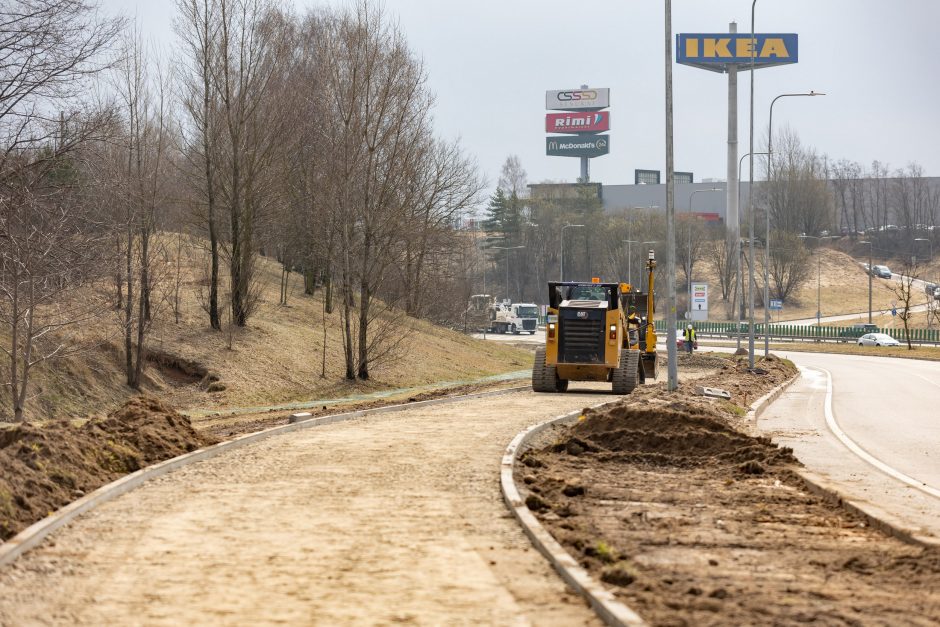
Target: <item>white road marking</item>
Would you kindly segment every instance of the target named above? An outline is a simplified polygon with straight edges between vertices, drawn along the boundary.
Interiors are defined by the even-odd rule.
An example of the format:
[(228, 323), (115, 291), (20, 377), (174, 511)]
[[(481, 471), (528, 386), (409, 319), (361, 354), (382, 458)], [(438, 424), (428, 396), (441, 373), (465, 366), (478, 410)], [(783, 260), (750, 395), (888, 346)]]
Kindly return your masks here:
[(936, 383), (936, 382), (929, 379), (928, 378), (916, 373), (910, 373), (917, 377), (922, 379), (928, 383), (937, 387), (940, 387), (940, 384)]
[(857, 444), (841, 429), (836, 420), (832, 408), (832, 401), (833, 389), (831, 373), (827, 369), (818, 367), (811, 368), (820, 371), (826, 375), (826, 381), (825, 416), (827, 425), (832, 433), (850, 450), (865, 461), (886, 474), (910, 486), (936, 498), (940, 498), (940, 490), (930, 486), (897, 470), (871, 455)]

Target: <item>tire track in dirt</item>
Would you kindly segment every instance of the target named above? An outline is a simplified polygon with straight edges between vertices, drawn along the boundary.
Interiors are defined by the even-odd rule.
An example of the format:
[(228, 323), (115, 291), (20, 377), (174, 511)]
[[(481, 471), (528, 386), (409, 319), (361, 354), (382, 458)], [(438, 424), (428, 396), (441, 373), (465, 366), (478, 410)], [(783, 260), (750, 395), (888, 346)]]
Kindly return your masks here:
[(182, 469), (108, 503), (53, 536), (51, 540), (0, 574), (0, 624), (39, 624), (370, 623), (598, 624), (596, 618), (577, 595), (569, 591), (530, 544), (500, 501), (498, 486), (500, 452), (520, 429), (555, 415), (614, 397), (595, 394), (537, 395), (528, 392), (359, 419), (273, 438)]

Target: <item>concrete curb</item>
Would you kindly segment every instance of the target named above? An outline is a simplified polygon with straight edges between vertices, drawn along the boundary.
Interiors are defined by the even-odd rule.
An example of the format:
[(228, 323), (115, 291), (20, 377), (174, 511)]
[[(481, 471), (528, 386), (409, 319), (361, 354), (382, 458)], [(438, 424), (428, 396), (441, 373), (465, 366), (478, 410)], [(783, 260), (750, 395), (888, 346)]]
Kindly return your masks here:
[[(535, 425), (518, 434), (506, 449), (501, 462), (501, 486), (504, 502), (513, 514), (534, 546), (551, 564), (565, 582), (589, 602), (592, 608), (607, 625), (637, 627), (646, 625), (645, 621), (633, 610), (616, 599), (614, 595), (588, 574), (539, 522), (525, 504), (514, 481), (515, 463), (520, 453), (525, 450), (530, 440), (550, 427), (572, 423), (581, 415), (581, 411), (575, 411)], [(777, 398), (799, 378), (798, 374), (776, 387), (753, 403), (745, 417), (755, 420), (773, 400)], [(591, 408), (602, 407), (611, 403), (602, 403)]]
[(801, 377), (800, 373), (797, 374), (774, 388), (769, 392), (752, 403), (748, 411), (745, 416), (746, 419), (755, 421), (753, 423), (756, 429), (756, 422), (759, 417), (772, 402), (778, 398), (794, 383)]
[[(592, 608), (607, 625), (638, 627), (647, 625), (642, 618), (627, 606), (616, 599), (614, 595), (591, 577), (539, 522), (525, 504), (514, 482), (514, 469), (517, 458), (532, 438), (548, 428), (576, 421), (582, 412), (578, 410), (546, 421), (533, 426), (516, 435), (505, 451), (501, 461), (500, 483), (504, 502), (515, 517), (534, 546), (551, 564), (565, 582), (589, 602)], [(590, 408), (598, 408), (611, 403), (601, 403)]]
[(213, 458), (221, 454), (274, 436), (314, 427), (345, 421), (364, 416), (397, 412), (418, 407), (425, 407), (513, 393), (529, 389), (528, 385), (491, 391), (355, 411), (308, 419), (241, 436), (206, 448), (197, 450), (144, 468), (101, 487), (28, 527), (12, 538), (0, 545), (0, 568), (10, 564), (20, 556), (38, 545), (49, 535), (81, 515), (153, 479), (194, 463)]

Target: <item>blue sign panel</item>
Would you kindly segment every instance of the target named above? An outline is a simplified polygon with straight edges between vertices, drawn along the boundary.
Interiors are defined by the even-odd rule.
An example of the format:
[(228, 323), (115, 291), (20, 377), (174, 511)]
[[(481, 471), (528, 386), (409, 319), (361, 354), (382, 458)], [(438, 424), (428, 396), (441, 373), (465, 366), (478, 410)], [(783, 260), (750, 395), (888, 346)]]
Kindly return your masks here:
[(769, 299), (769, 310), (783, 310), (783, 300)]
[(798, 62), (798, 35), (793, 33), (785, 34), (754, 33), (753, 40), (750, 34), (712, 33), (714, 34), (678, 34), (676, 42), (676, 59), (678, 63), (721, 72), (726, 71), (728, 65), (736, 65), (742, 70), (753, 61), (755, 68), (767, 67)]

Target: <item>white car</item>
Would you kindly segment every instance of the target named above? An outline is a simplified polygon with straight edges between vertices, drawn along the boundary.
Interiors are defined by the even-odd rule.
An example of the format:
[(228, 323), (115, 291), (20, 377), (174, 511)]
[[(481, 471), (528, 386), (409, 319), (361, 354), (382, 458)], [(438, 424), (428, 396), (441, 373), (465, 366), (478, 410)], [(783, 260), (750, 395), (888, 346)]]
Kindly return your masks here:
[(860, 337), (858, 341), (858, 346), (899, 346), (900, 344), (895, 338), (883, 333), (870, 333)]

